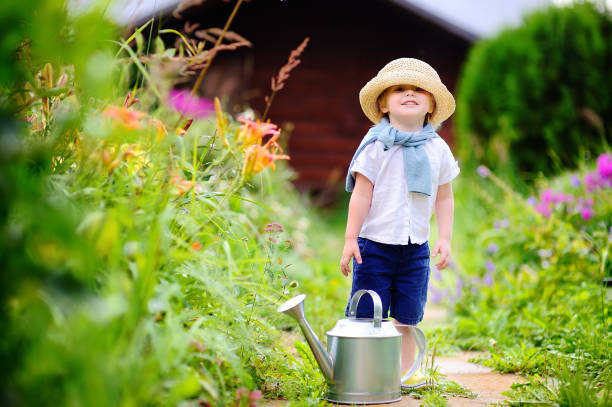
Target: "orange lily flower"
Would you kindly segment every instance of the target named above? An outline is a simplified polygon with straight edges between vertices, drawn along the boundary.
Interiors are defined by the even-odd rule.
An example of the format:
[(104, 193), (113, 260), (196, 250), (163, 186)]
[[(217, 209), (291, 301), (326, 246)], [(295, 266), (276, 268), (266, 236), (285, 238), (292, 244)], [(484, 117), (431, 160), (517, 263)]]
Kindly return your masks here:
[(264, 136), (269, 135), (278, 138), (280, 132), (275, 124), (267, 122), (263, 123), (260, 120), (254, 121), (241, 117), (237, 119), (244, 124), (238, 129), (238, 139), (242, 142), (245, 147), (258, 143)]
[(169, 183), (172, 187), (172, 194), (175, 196), (179, 196), (184, 194), (192, 189), (196, 192), (200, 192), (202, 187), (198, 184), (187, 180), (181, 177), (177, 174), (174, 174), (172, 178)]
[(165, 127), (164, 123), (157, 119), (153, 118), (150, 118), (148, 122), (149, 125), (154, 127), (156, 130), (156, 136), (155, 141), (158, 142), (162, 140), (166, 137), (167, 133), (166, 127)]
[(269, 166), (274, 170), (275, 166), (274, 161), (281, 159), (289, 160), (291, 158), (288, 155), (276, 154), (277, 151), (283, 152), (276, 142), (278, 135), (271, 138), (264, 146), (258, 145), (253, 145), (247, 148), (245, 155), (245, 160), (242, 172), (245, 180), (247, 180), (257, 173)]
[(104, 115), (112, 119), (116, 122), (128, 128), (133, 129), (138, 129), (141, 127), (140, 120), (147, 115), (142, 112), (131, 110), (125, 107), (109, 106), (103, 112)]

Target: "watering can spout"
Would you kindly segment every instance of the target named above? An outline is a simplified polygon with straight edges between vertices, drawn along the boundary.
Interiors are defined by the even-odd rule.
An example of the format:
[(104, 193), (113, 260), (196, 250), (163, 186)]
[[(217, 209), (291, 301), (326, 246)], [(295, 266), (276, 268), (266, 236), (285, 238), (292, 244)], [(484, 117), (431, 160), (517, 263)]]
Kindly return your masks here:
[(278, 311), (289, 315), (297, 321), (307, 341), (322, 372), (327, 381), (330, 382), (333, 380), (333, 361), (314, 332), (305, 318), (303, 306), (306, 295), (302, 294), (288, 300), (280, 306), (279, 305)]

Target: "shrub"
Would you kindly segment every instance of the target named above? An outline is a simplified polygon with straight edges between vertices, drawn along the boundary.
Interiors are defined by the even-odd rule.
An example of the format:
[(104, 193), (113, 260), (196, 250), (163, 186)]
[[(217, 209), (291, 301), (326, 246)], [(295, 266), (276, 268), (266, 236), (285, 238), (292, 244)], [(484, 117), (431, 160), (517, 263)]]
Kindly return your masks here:
[[(601, 155), (586, 167), (554, 178), (538, 180), (532, 197), (523, 198), (486, 167), (478, 167), (479, 178), (468, 180), (473, 188), (458, 193), (477, 197), (475, 207), (486, 207), (486, 214), (477, 218), (470, 216), (470, 222), (455, 240), (459, 245), (470, 246), (470, 251), (458, 250), (458, 279), (462, 288), (460, 298), (454, 298), (455, 320), (451, 334), (460, 347), (489, 350), (479, 361), (500, 371), (554, 377), (559, 386), (538, 396), (542, 400), (570, 400), (559, 405), (575, 405), (572, 401), (583, 392), (593, 399), (608, 397), (608, 393), (597, 394), (612, 382), (609, 366), (609, 349), (612, 344), (611, 317), (608, 296), (601, 280), (612, 276), (612, 263), (609, 255), (612, 242), (612, 155), (608, 152)], [(544, 384), (535, 378), (511, 396), (517, 400), (526, 400), (525, 387), (545, 389)], [(580, 373), (581, 380), (572, 381), (561, 367), (568, 371)]]
[(482, 163), (490, 167), (503, 177), (532, 179), (539, 173), (550, 175), (558, 173), (562, 167), (573, 167), (597, 153), (609, 142), (612, 113), (612, 77), (609, 70), (612, 57), (612, 23), (608, 12), (600, 12), (593, 4), (587, 2), (563, 8), (552, 7), (534, 13), (526, 18), (522, 26), (503, 31), (497, 36), (474, 45), (463, 68), (458, 91), (457, 125), (460, 155), (467, 163)]

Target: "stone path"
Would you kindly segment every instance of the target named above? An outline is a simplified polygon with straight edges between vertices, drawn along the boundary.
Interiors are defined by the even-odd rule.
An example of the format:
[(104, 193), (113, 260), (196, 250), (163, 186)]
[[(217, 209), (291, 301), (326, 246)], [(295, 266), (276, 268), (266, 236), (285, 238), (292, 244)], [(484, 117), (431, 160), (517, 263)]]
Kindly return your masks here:
[[(512, 383), (520, 381), (520, 376), (513, 374), (502, 374), (495, 372), (490, 368), (467, 361), (479, 355), (478, 352), (463, 351), (449, 357), (436, 357), (434, 363), (440, 373), (444, 374), (447, 379), (458, 383), (479, 396), (474, 399), (469, 398), (451, 397), (447, 400), (450, 407), (476, 406), (483, 406), (503, 402), (506, 398), (500, 393), (509, 389)], [(446, 314), (443, 308), (427, 307), (424, 320), (420, 326), (426, 329), (445, 326), (446, 322)], [(400, 402), (389, 404), (380, 404), (373, 406), (407, 407), (420, 406), (423, 402), (405, 395)]]
[[(487, 367), (469, 362), (468, 360), (478, 355), (478, 352), (464, 351), (449, 357), (436, 357), (434, 363), (440, 373), (444, 374), (446, 378), (462, 385), (479, 396), (475, 399), (455, 397), (451, 397), (447, 400), (450, 407), (477, 406), (483, 406), (503, 402), (506, 398), (500, 393), (509, 389), (512, 383), (521, 381), (520, 376), (513, 374), (500, 374)], [(428, 308), (425, 313), (425, 320), (419, 325), (426, 329), (445, 325), (446, 315), (443, 309), (437, 308)], [(405, 407), (420, 406), (422, 401), (404, 395), (401, 401), (389, 404), (380, 404), (372, 406)], [(281, 407), (286, 403), (278, 401), (266, 401), (259, 404), (260, 406)]]

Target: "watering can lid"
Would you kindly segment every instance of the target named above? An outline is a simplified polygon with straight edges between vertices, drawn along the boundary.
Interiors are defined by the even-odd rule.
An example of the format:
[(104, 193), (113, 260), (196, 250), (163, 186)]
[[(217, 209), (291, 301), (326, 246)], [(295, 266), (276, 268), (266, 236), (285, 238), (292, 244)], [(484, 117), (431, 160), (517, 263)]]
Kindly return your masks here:
[(337, 321), (337, 322), (333, 329), (327, 332), (327, 336), (355, 338), (376, 338), (397, 337), (401, 335), (391, 320), (382, 320), (380, 327), (375, 327), (374, 319), (365, 319), (347, 318)]
[[(382, 303), (379, 296), (375, 291), (362, 289), (354, 293), (350, 301), (348, 312), (347, 314), (349, 318), (338, 321), (332, 330), (327, 332), (328, 336), (360, 338), (370, 338), (393, 337), (401, 336), (391, 321), (382, 319)], [(369, 294), (373, 302), (373, 318), (369, 319), (357, 318), (357, 307), (360, 300), (365, 294)]]

